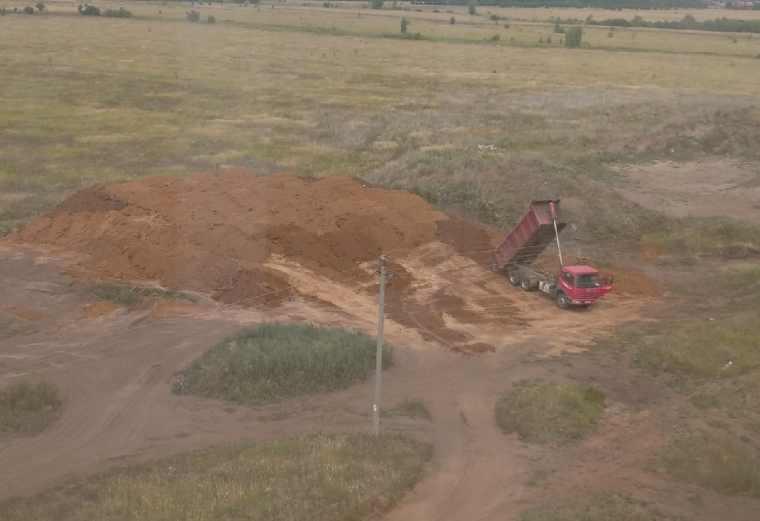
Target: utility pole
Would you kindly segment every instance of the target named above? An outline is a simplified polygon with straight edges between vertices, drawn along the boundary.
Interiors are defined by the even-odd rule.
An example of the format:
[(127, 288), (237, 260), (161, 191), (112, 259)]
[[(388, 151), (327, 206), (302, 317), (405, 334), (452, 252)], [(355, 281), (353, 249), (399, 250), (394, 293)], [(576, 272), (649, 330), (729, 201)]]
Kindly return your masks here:
[(376, 437), (380, 432), (380, 405), (382, 381), (382, 358), (383, 346), (384, 324), (384, 311), (385, 289), (387, 274), (385, 265), (387, 260), (385, 256), (379, 256), (379, 288), (378, 305), (379, 303), (377, 334), (376, 363), (374, 394), (374, 399), (372, 407), (373, 421), (373, 432)]

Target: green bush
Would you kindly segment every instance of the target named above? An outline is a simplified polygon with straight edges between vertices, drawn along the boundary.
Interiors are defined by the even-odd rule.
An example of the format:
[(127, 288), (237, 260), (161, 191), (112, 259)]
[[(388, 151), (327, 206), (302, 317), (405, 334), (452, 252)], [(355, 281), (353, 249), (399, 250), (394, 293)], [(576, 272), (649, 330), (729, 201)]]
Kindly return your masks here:
[(256, 520), (279, 521), (305, 520), (312, 521), (352, 521), (375, 518), (398, 501), (422, 476), (424, 466), (431, 456), (430, 446), (398, 435), (375, 436), (364, 434), (323, 435), (317, 434), (269, 442), (198, 451), (126, 468), (121, 468), (32, 497), (0, 503), (0, 518), (4, 521), (195, 521)]
[(35, 433), (43, 430), (54, 419), (62, 404), (57, 388), (47, 383), (30, 384), (23, 382), (0, 389), (0, 433)]
[(583, 32), (582, 27), (571, 27), (565, 30), (565, 35), (564, 42), (566, 48), (577, 48), (581, 47), (582, 43)]
[(523, 441), (539, 443), (564, 443), (582, 438), (594, 430), (604, 409), (605, 397), (602, 392), (593, 387), (574, 384), (562, 384), (524, 381), (516, 383), (512, 390), (504, 394), (498, 399), (495, 409), (496, 422), (503, 432), (510, 433), (516, 432)]
[[(374, 368), (376, 348), (375, 340), (361, 333), (307, 325), (285, 324), (266, 324), (226, 339), (212, 349), (179, 374), (173, 389), (178, 394), (190, 394), (248, 404), (258, 404), (301, 395), (342, 389), (367, 378)], [(391, 352), (387, 347), (383, 353), (383, 367), (391, 364)]]

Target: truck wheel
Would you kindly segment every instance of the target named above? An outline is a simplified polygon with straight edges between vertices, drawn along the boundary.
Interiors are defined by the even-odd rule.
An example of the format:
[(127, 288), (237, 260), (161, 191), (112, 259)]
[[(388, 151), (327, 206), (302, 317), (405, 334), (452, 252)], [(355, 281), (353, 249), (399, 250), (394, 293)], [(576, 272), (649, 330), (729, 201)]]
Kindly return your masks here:
[(522, 279), (520, 282), (520, 286), (523, 290), (527, 291), (531, 291), (533, 289), (533, 285), (531, 281), (528, 279)]
[(563, 293), (559, 292), (556, 297), (556, 302), (559, 308), (563, 309), (567, 309), (570, 305), (571, 303), (570, 299)]
[(509, 281), (511, 285), (516, 287), (520, 285), (520, 278), (517, 273), (513, 272), (510, 272), (508, 276)]

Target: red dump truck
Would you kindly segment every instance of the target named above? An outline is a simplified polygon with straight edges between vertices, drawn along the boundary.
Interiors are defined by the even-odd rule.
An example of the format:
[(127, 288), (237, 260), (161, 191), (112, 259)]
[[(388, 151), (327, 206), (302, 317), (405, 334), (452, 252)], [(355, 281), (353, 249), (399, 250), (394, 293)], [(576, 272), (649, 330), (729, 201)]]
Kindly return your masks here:
[[(512, 285), (522, 287), (525, 291), (538, 290), (552, 297), (560, 308), (564, 309), (574, 306), (588, 307), (612, 289), (611, 280), (602, 278), (598, 270), (588, 265), (564, 265), (559, 234), (566, 225), (559, 220), (559, 199), (531, 201), (529, 208), (518, 224), (507, 235), (494, 253), (494, 268), (506, 275)], [(548, 274), (531, 267), (534, 262), (550, 243), (556, 242), (561, 267), (558, 274)]]

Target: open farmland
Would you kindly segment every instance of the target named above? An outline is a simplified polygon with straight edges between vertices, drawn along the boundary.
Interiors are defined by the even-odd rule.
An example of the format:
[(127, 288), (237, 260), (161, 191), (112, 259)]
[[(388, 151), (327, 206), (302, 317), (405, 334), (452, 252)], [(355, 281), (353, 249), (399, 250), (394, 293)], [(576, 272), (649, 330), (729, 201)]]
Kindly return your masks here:
[[(191, 507), (211, 519), (233, 512), (245, 519), (287, 519), (319, 511), (326, 519), (487, 520), (675, 519), (753, 521), (757, 519), (760, 439), (757, 305), (760, 249), (760, 34), (585, 25), (581, 47), (570, 50), (552, 18), (579, 19), (711, 20), (720, 17), (760, 20), (760, 11), (548, 9), (418, 5), (386, 2), (382, 10), (356, 2), (282, 2), (246, 5), (163, 2), (100, 2), (101, 10), (127, 8), (132, 17), (80, 16), (75, 3), (51, 1), (34, 16), (12, 12), (26, 3), (0, 1), (0, 47), (0, 338), (0, 395), (4, 389), (50, 389), (51, 404), (32, 402), (15, 392), (6, 410), (40, 415), (33, 428), (0, 431), (0, 517), (54, 519), (60, 510), (99, 519), (164, 519), (187, 514), (194, 483), (209, 497)], [(589, 310), (559, 311), (549, 299), (520, 291), (491, 269), (491, 251), (532, 200), (560, 196), (567, 227), (561, 238), (567, 259), (591, 262), (615, 277), (615, 291)], [(377, 257), (389, 255), (385, 324), (388, 357), (380, 415), (387, 437), (374, 442), (359, 435), (370, 430), (377, 303)], [(272, 484), (250, 478), (249, 466), (265, 470)], [(539, 262), (556, 270), (554, 245)], [(260, 343), (244, 340), (253, 330), (265, 336)]]

